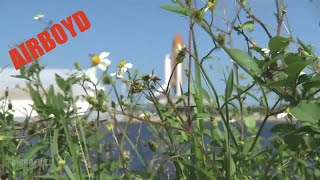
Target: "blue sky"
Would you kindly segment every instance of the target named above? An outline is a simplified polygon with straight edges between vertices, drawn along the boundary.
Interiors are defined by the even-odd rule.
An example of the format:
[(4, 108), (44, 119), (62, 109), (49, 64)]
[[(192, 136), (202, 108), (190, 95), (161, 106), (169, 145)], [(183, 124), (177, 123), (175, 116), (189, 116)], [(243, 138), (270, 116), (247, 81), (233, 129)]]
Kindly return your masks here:
[[(41, 57), (41, 63), (46, 64), (48, 68), (73, 68), (74, 62), (78, 61), (86, 69), (90, 64), (88, 54), (93, 53), (99, 53), (103, 51), (107, 51), (111, 52), (110, 59), (114, 65), (123, 59), (132, 62), (136, 68), (145, 73), (150, 73), (154, 68), (157, 73), (163, 74), (163, 62), (165, 54), (171, 51), (172, 39), (177, 31), (182, 35), (185, 41), (187, 41), (188, 28), (187, 19), (180, 16), (166, 11), (159, 7), (164, 4), (170, 4), (171, 0), (137, 0), (107, 1), (103, 0), (89, 1), (69, 1), (57, 0), (53, 1), (33, 0), (0, 0), (0, 20), (1, 24), (0, 33), (0, 67), (9, 64), (9, 68), (13, 68), (8, 52), (13, 44), (22, 42), (30, 38), (35, 36), (42, 31), (39, 22), (33, 19), (34, 14), (41, 13), (45, 15), (44, 21), (51, 20), (57, 23), (79, 10), (83, 10), (88, 17), (91, 23), (91, 28), (87, 31), (79, 34), (74, 38), (69, 37), (68, 42), (62, 45), (59, 45), (53, 50)], [(319, 47), (320, 39), (319, 17), (320, 11), (312, 4), (307, 0), (293, 1), (289, 1), (287, 10), (291, 27), (295, 38), (299, 37), (305, 41)], [(276, 24), (274, 15), (275, 7), (274, 1), (268, 0), (248, 0), (254, 13), (267, 24), (273, 35), (275, 31)], [(199, 31), (197, 39), (199, 43), (200, 54), (204, 54), (213, 46), (209, 39), (203, 31)], [(260, 46), (266, 46), (268, 38), (263, 33), (260, 27), (256, 25), (257, 31), (249, 36), (254, 38)], [(230, 0), (222, 1), (216, 13), (223, 14), (222, 4), (226, 6), (229, 17), (232, 17), (232, 9), (228, 9), (233, 5), (224, 2), (234, 2)], [(234, 45), (240, 48), (244, 48), (241, 37), (235, 37)], [(228, 64), (228, 61), (216, 61), (207, 62), (215, 66)], [(223, 53), (217, 53), (217, 57), (221, 59), (226, 59)], [(221, 20), (217, 19), (217, 24), (221, 26)], [(199, 0), (198, 6), (204, 4)], [(316, 0), (315, 4), (319, 5)]]

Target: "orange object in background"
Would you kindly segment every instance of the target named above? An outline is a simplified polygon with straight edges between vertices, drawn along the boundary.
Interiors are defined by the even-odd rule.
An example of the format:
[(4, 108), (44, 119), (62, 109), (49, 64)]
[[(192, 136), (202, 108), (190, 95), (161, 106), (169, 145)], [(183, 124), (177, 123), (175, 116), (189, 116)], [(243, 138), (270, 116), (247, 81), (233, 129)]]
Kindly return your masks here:
[[(176, 60), (179, 50), (181, 50), (182, 46), (183, 46), (183, 42), (182, 38), (179, 33), (176, 33), (175, 37), (174, 37), (172, 49), (171, 59), (172, 59), (171, 63), (171, 67), (173, 68), (176, 66), (177, 62), (177, 60)], [(177, 92), (180, 96), (180, 93), (178, 93), (180, 90), (180, 85), (182, 82), (182, 67), (180, 63), (175, 69), (175, 70), (173, 73), (173, 75), (170, 83), (176, 94)]]

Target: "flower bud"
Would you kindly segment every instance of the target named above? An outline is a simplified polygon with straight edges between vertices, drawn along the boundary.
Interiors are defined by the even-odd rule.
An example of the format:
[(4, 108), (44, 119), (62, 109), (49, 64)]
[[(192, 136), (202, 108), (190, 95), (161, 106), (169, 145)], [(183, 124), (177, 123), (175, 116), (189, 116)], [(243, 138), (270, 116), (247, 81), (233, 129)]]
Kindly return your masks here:
[(102, 84), (108, 85), (112, 84), (112, 78), (110, 76), (106, 76), (104, 77), (102, 82), (104, 83)]
[(59, 160), (58, 162), (58, 166), (59, 166), (63, 167), (65, 164), (65, 160)]
[(75, 62), (74, 65), (77, 70), (80, 71), (82, 70), (80, 64), (77, 62)]
[(11, 102), (11, 100), (9, 100), (8, 109), (11, 110), (12, 110), (13, 106)]
[(186, 0), (186, 4), (189, 8), (192, 4), (192, 0)]
[(8, 88), (7, 86), (5, 93), (5, 97), (8, 97), (9, 93)]

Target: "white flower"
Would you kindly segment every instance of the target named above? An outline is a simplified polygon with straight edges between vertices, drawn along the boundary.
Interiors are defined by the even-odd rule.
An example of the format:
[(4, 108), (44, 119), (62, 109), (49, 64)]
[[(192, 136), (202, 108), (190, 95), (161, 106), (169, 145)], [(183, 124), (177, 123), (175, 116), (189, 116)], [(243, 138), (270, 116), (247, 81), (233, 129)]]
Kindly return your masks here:
[(287, 118), (288, 117), (290, 119), (295, 118), (290, 112), (289, 108), (287, 108), (284, 112), (277, 114), (276, 117), (278, 119), (283, 118)]
[(299, 74), (299, 76), (306, 74), (304, 71), (301, 71)]
[(144, 113), (141, 114), (137, 117), (142, 118), (144, 119), (146, 117)]
[(128, 63), (124, 60), (122, 60), (118, 65), (119, 69), (120, 68), (117, 72), (109, 74), (112, 76), (115, 76), (120, 79), (124, 78), (123, 77), (123, 74), (133, 67), (133, 64), (129, 63)]
[(266, 48), (262, 48), (261, 50), (265, 55), (269, 55), (270, 51), (270, 49)]
[(45, 16), (42, 14), (36, 14), (34, 17), (35, 20), (39, 20), (43, 18)]
[(92, 67), (88, 69), (85, 73), (86, 78), (90, 79), (90, 81), (92, 81), (95, 85), (98, 81), (98, 79), (96, 75), (97, 71), (97, 68), (93, 67)]
[(120, 79), (123, 79), (123, 76), (120, 70), (114, 73), (109, 74), (112, 76), (115, 76)]
[(183, 50), (187, 48), (186, 44), (178, 43), (177, 42), (176, 49), (178, 53)]
[(231, 123), (233, 123), (237, 121), (236, 119), (232, 118), (232, 119), (228, 121)]
[(134, 66), (132, 65), (134, 64), (128, 63), (124, 60), (123, 60), (118, 64), (118, 68), (119, 67), (122, 74), (128, 71), (128, 69), (130, 69)]
[(98, 81), (97, 74), (97, 69), (96, 67), (92, 67), (88, 69), (85, 73), (86, 78), (90, 80), (92, 82), (85, 82), (85, 88), (87, 88), (87, 91), (90, 96), (94, 96), (95, 92), (95, 85), (98, 91), (99, 90), (101, 89), (104, 90), (104, 87), (102, 86), (98, 86), (97, 84), (99, 80)]
[(276, 117), (277, 119), (284, 118), (289, 114), (285, 112), (284, 113), (280, 113), (276, 115)]
[(106, 71), (107, 67), (111, 64), (111, 61), (108, 59), (106, 58), (108, 57), (110, 53), (108, 52), (102, 52), (100, 55), (96, 54), (91, 56), (92, 67), (97, 67), (103, 71)]

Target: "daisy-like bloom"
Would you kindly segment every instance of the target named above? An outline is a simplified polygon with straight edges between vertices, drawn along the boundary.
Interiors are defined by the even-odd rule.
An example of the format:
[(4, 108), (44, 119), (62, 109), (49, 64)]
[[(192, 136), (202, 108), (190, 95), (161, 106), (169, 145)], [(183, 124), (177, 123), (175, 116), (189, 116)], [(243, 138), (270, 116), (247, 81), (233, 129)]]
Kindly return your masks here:
[(42, 14), (36, 14), (34, 17), (35, 20), (39, 20), (43, 18), (45, 16)]
[(282, 113), (280, 113), (276, 115), (276, 117), (277, 119), (289, 117), (290, 119), (290, 117), (294, 118), (294, 117), (290, 112), (289, 108), (288, 108)]
[(128, 71), (129, 68), (130, 70), (133, 66), (133, 64), (129, 63), (128, 63), (124, 60), (123, 60), (118, 64), (118, 68), (119, 67), (121, 72), (124, 73)]
[(265, 55), (269, 55), (270, 51), (270, 49), (266, 48), (262, 48), (261, 50)]
[[(89, 95), (93, 95), (95, 90), (95, 88), (94, 83), (96, 86), (98, 82), (97, 73), (97, 68), (103, 71), (106, 71), (108, 66), (112, 63), (111, 62), (109, 59), (106, 58), (108, 57), (110, 53), (108, 52), (102, 52), (100, 55), (96, 54), (92, 55), (91, 58), (92, 67), (88, 69), (85, 73), (86, 78), (91, 79), (89, 80), (93, 83), (86, 83), (86, 88), (88, 88), (90, 90)], [(100, 89), (103, 89), (103, 87), (97, 87), (98, 91)]]
[(108, 57), (110, 53), (108, 52), (102, 52), (100, 55), (96, 54), (95, 54), (91, 56), (92, 67), (97, 67), (103, 71), (106, 71), (107, 67), (111, 64), (111, 61), (108, 59), (106, 58)]
[(120, 79), (124, 78), (123, 77), (123, 74), (129, 70), (127, 69), (130, 69), (134, 66), (130, 63), (128, 63), (124, 60), (123, 60), (118, 64), (119, 70), (117, 72), (109, 74), (112, 76), (115, 76)]
[(123, 79), (123, 74), (119, 71), (118, 71), (114, 73), (109, 74), (112, 76), (115, 76), (120, 79)]

